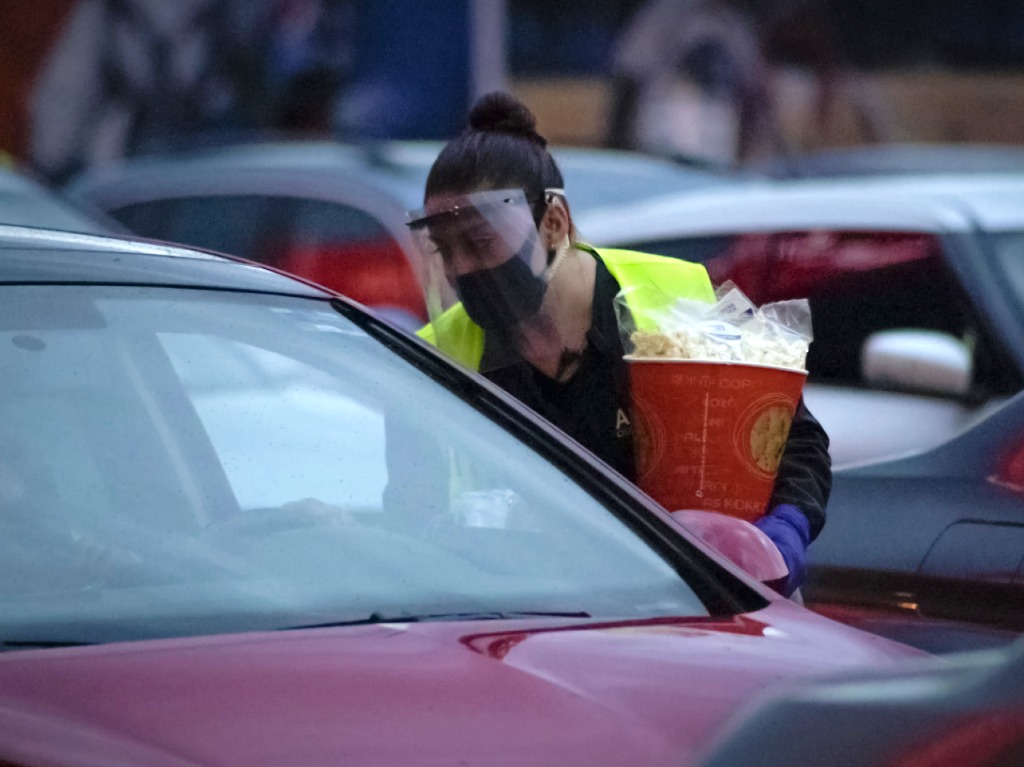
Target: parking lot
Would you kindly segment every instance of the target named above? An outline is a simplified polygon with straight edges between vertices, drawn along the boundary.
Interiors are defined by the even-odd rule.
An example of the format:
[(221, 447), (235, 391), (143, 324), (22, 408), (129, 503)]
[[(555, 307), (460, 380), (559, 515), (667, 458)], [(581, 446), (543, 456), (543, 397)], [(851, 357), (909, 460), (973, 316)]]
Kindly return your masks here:
[(55, 0), (46, 13), (17, 11), (22, 65), (0, 64), (0, 84), (18, 106), (0, 129), (0, 764), (32, 766), (337, 764), (652, 765), (838, 764), (853, 767), (1001, 767), (1024, 763), (1024, 179), (1024, 135), (1018, 132), (1024, 51), (999, 31), (1024, 28), (1024, 15), (983, 1), (969, 18), (951, 2), (903, 16), (870, 0), (856, 19), (839, 3), (616, 1), (590, 13), (529, 1), (452, 3), (193, 0), (174, 10), (141, 0)]

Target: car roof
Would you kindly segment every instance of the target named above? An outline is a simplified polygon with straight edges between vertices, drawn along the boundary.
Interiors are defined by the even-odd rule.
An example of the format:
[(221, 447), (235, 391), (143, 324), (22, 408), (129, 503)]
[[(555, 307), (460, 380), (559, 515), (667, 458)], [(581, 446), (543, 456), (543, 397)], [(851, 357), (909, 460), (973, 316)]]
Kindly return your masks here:
[[(420, 204), (426, 171), (418, 168), (393, 166), (374, 152), (356, 146), (325, 142), (282, 142), (238, 145), (132, 157), (87, 170), (70, 182), (66, 188), (71, 197), (89, 199), (108, 209), (137, 202), (168, 197), (170, 192), (177, 189), (185, 190), (185, 194), (201, 189), (203, 193), (239, 193), (252, 179), (267, 178), (272, 180), (274, 190), (284, 195), (297, 194), (326, 181), (343, 179), (350, 184), (364, 184), (380, 190), (397, 199), (403, 208), (410, 209)], [(265, 187), (258, 193), (267, 194)]]
[[(296, 193), (301, 189), (286, 179), (300, 176), (307, 185), (328, 179), (344, 178), (348, 183), (366, 184), (392, 196), (406, 211), (420, 207), (427, 175), (443, 144), (437, 141), (391, 141), (360, 145), (331, 142), (267, 141), (135, 157), (84, 172), (66, 187), (72, 196), (96, 200), (106, 207), (164, 197), (172, 187), (192, 188), (200, 178), (207, 183), (237, 186), (232, 178), (274, 175), (277, 191), (283, 194)], [(552, 147), (552, 152), (565, 177), (566, 191), (573, 208), (580, 210), (728, 183), (729, 177), (634, 152), (572, 147)], [(145, 186), (155, 178), (159, 188)]]
[(108, 226), (78, 210), (42, 184), (11, 168), (0, 167), (0, 223), (50, 228), (81, 232), (102, 233), (111, 231)]
[(193, 287), (265, 292), (324, 297), (332, 294), (304, 282), (259, 265), (194, 249), (111, 236), (102, 236), (0, 224), (0, 284), (53, 284), (58, 283), (151, 285)]
[(962, 143), (896, 143), (888, 143), (823, 149), (799, 155), (777, 157), (757, 167), (764, 173), (782, 177), (833, 177), (938, 174), (963, 174), (1017, 172), (1024, 171), (1024, 147), (1011, 145)]
[(1024, 229), (1024, 174), (1008, 174), (939, 175), (800, 180), (756, 180), (704, 190), (691, 194), (667, 196), (626, 206), (591, 211), (575, 221), (584, 238), (603, 245), (673, 237), (830, 228), (838, 229), (935, 232), (971, 232), (979, 227), (995, 231)]

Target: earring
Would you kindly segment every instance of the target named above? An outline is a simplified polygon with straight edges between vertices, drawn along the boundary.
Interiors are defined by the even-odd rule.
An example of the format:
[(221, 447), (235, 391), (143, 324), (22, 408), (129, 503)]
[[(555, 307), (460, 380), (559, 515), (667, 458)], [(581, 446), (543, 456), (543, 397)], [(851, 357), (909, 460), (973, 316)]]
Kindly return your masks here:
[(571, 243), (567, 234), (555, 250), (555, 255), (546, 271), (547, 273), (547, 281), (550, 282), (553, 278), (571, 249)]

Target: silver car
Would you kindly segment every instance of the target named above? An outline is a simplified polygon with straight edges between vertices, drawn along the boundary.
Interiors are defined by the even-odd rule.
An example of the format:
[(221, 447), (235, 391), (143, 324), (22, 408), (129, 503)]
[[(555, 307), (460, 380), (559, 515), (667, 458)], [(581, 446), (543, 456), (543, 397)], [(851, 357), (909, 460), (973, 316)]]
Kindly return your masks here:
[[(268, 264), (327, 286), (387, 314), (405, 327), (419, 327), (427, 318), (419, 284), (419, 254), (405, 225), (407, 211), (421, 207), (427, 173), (442, 145), (437, 142), (392, 142), (360, 146), (329, 142), (264, 142), (134, 158), (84, 173), (67, 186), (69, 196), (98, 207), (141, 236), (207, 248)], [(726, 184), (728, 178), (637, 153), (593, 149), (553, 148), (575, 214), (667, 194)]]

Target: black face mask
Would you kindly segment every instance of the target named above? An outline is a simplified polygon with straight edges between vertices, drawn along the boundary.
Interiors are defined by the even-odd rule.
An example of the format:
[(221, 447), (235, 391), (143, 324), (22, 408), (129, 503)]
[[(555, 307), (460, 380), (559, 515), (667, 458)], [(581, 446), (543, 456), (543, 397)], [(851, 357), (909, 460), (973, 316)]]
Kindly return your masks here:
[[(507, 261), (495, 267), (461, 275), (456, 278), (456, 290), (469, 317), (484, 330), (499, 332), (511, 330), (523, 320), (535, 316), (540, 309), (548, 285), (543, 278), (533, 274), (532, 270), (519, 253)], [(534, 241), (531, 237), (524, 248), (527, 253), (532, 249)]]

